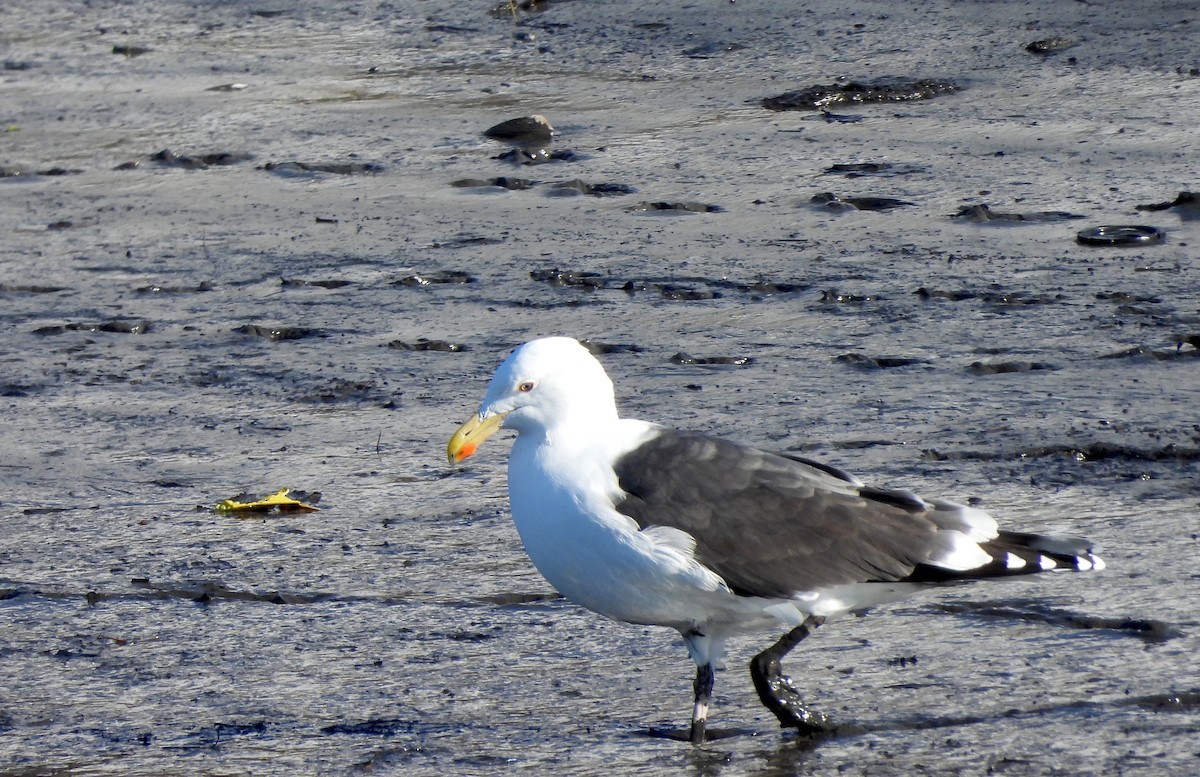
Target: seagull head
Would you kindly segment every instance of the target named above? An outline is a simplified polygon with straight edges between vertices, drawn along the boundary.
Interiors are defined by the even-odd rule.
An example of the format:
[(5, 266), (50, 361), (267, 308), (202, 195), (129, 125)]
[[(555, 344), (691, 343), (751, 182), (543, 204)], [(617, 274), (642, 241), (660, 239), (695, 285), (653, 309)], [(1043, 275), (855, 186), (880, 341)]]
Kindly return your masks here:
[(451, 438), (447, 448), (448, 459), (452, 465), (472, 456), (482, 442), (501, 428), (513, 429), (519, 434), (527, 433), (549, 435), (550, 430), (565, 425), (613, 423), (617, 418), (613, 386), (602, 366), (578, 340), (566, 337), (551, 337), (531, 341), (517, 348), (496, 370), (477, 414), (460, 427)]

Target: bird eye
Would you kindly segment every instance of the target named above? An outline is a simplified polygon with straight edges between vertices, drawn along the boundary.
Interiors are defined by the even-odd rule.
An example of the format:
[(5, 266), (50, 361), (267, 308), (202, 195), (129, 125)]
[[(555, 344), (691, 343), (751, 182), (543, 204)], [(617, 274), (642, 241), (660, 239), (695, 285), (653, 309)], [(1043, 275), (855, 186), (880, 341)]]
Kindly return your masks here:
[(517, 390), (520, 392), (529, 392), (533, 390), (536, 384), (532, 381), (526, 381), (518, 385)]

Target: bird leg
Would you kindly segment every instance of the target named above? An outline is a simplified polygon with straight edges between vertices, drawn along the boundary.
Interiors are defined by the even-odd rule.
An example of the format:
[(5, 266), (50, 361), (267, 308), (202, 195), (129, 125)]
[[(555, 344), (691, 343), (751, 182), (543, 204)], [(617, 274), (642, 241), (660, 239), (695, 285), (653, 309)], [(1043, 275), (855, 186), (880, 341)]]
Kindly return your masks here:
[(750, 671), (755, 688), (762, 702), (779, 720), (783, 727), (795, 727), (801, 734), (812, 735), (831, 730), (832, 726), (828, 716), (805, 707), (798, 691), (789, 678), (782, 675), (781, 662), (782, 658), (824, 622), (824, 617), (809, 616), (802, 624), (794, 628), (773, 645), (755, 656), (750, 663)]
[(714, 668), (710, 662), (703, 665), (698, 665), (694, 685), (695, 700), (690, 732), (690, 739), (693, 744), (700, 744), (704, 742), (709, 705), (714, 684)]

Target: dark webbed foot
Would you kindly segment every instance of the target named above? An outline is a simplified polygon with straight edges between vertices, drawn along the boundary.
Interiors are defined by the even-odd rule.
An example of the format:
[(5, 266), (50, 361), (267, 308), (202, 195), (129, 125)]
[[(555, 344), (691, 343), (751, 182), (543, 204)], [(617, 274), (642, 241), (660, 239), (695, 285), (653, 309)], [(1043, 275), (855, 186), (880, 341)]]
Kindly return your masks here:
[(806, 708), (799, 692), (788, 677), (782, 674), (781, 659), (802, 640), (823, 623), (823, 618), (810, 616), (805, 622), (788, 633), (774, 645), (755, 656), (750, 663), (750, 671), (755, 688), (762, 702), (779, 720), (783, 727), (796, 729), (802, 734), (811, 736), (831, 731), (834, 727), (827, 715)]

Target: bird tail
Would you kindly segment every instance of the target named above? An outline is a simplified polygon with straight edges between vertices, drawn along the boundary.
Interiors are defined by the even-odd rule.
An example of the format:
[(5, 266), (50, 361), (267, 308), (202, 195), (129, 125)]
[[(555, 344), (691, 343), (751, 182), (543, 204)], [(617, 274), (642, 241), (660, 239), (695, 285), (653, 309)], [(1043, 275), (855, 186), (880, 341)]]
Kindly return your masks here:
[(990, 561), (970, 569), (954, 570), (928, 564), (919, 564), (905, 582), (945, 582), (1031, 574), (1049, 571), (1065, 570), (1084, 571), (1105, 569), (1105, 562), (1095, 553), (1092, 541), (1081, 538), (1051, 536), (1001, 530), (995, 538), (978, 543), (980, 549), (990, 557)]

